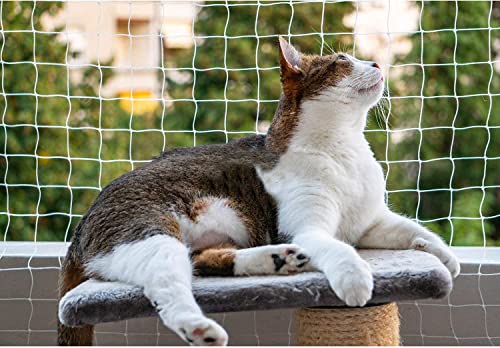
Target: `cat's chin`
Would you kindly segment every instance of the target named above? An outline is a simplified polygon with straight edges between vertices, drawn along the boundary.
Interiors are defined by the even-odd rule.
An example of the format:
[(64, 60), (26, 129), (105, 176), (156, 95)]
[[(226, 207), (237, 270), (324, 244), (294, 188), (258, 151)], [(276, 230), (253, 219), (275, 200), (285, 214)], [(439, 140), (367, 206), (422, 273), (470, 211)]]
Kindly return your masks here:
[(382, 77), (379, 81), (369, 87), (357, 90), (358, 98), (362, 100), (362, 103), (367, 105), (369, 109), (370, 108), (377, 104), (383, 96), (384, 86), (383, 79)]
[(369, 94), (376, 93), (380, 93), (380, 91), (383, 91), (383, 81), (384, 81), (383, 77), (380, 77), (377, 82), (367, 87), (358, 89), (358, 93), (363, 94)]

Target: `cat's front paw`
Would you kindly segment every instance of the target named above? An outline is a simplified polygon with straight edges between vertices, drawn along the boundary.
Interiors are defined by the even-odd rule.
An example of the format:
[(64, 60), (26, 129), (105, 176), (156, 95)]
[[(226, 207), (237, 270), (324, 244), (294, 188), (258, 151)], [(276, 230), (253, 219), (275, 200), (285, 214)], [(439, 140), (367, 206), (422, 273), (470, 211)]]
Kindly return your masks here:
[(422, 238), (416, 238), (413, 243), (412, 247), (417, 250), (421, 250), (427, 252), (436, 256), (447, 268), (450, 272), (453, 277), (457, 277), (460, 273), (460, 264), (458, 259), (452, 252), (449, 247), (426, 240)]
[(344, 263), (334, 268), (326, 273), (327, 278), (336, 295), (349, 306), (363, 306), (372, 298), (373, 284), (373, 276), (369, 264), (360, 258), (359, 260), (352, 261), (347, 264)]
[(226, 346), (228, 342), (228, 336), (225, 330), (221, 326), (211, 319), (204, 317), (200, 317), (195, 319), (191, 319), (183, 323), (179, 330), (181, 337), (192, 346)]

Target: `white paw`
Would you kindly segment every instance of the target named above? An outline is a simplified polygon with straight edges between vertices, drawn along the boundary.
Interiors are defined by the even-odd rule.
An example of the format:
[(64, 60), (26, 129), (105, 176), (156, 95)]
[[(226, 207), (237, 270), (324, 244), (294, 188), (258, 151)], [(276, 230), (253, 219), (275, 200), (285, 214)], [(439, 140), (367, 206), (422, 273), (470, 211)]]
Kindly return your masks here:
[(412, 247), (417, 250), (421, 250), (427, 252), (436, 256), (447, 268), (450, 272), (453, 277), (457, 277), (460, 273), (460, 264), (458, 258), (451, 252), (450, 248), (445, 245), (437, 244), (422, 238), (416, 238), (413, 243)]
[(269, 245), (252, 248), (242, 249), (238, 250), (235, 258), (234, 275), (280, 274), (290, 274), (305, 271), (310, 259), (301, 248), (293, 244), (281, 244), (277, 245)]
[(308, 264), (310, 259), (301, 248), (296, 245), (292, 244), (283, 244), (275, 246), (274, 250), (271, 250), (270, 258), (274, 267), (274, 272), (278, 274), (293, 274), (302, 271), (307, 264)]
[(349, 306), (363, 306), (372, 298), (373, 282), (373, 276), (369, 264), (362, 259), (358, 259), (347, 263), (342, 263), (327, 273), (326, 274), (332, 288), (338, 297)]
[(191, 345), (196, 346), (226, 346), (228, 342), (228, 336), (224, 329), (221, 326), (211, 319), (204, 317), (201, 317), (184, 321), (183, 325), (178, 330), (182, 338)]

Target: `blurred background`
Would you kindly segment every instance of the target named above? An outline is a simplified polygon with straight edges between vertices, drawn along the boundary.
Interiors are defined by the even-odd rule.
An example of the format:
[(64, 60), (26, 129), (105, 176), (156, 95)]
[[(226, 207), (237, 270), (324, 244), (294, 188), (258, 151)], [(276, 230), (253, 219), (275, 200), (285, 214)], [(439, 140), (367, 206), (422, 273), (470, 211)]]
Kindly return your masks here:
[(418, 220), (455, 246), (500, 246), (500, 81), (498, 76), (500, 47), (500, 2), (392, 2), (388, 1), (350, 2), (154, 2), (150, 1), (36, 2), (0, 3), (0, 51), (1, 73), (0, 110), (0, 238), (6, 241), (68, 241), (74, 227), (101, 189), (113, 179), (173, 147), (227, 142), (249, 134), (266, 133), (280, 94), (277, 45), (277, 35), (282, 34), (304, 53), (329, 54), (331, 49), (346, 51), (362, 59), (377, 60), (388, 76), (386, 97), (370, 115), (366, 135), (386, 173), (388, 201), (394, 210)]

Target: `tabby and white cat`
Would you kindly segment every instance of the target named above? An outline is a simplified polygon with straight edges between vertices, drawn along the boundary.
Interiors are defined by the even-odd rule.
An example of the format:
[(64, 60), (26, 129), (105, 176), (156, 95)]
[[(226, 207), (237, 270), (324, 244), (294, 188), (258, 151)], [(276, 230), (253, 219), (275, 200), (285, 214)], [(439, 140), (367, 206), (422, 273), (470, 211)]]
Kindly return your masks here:
[[(76, 229), (60, 277), (60, 297), (90, 277), (142, 286), (146, 296), (156, 308), (163, 323), (192, 345), (226, 345), (229, 339), (223, 328), (205, 316), (195, 301), (191, 289), (192, 274), (218, 275), (285, 274), (316, 268), (325, 273), (334, 292), (349, 306), (364, 306), (371, 297), (374, 282), (369, 265), (361, 259), (354, 248), (415, 249), (424, 250), (437, 256), (455, 277), (459, 272), (459, 263), (441, 239), (415, 222), (391, 212), (384, 202), (384, 180), (382, 170), (363, 135), (368, 110), (378, 102), (383, 93), (383, 76), (377, 63), (361, 61), (342, 53), (323, 56), (301, 54), (281, 37), (279, 43), (282, 91), (280, 102), (268, 134), (247, 137), (227, 144), (175, 149), (164, 153), (153, 161), (115, 180), (102, 191)], [(92, 344), (92, 327), (71, 328), (59, 323), (58, 344)]]

